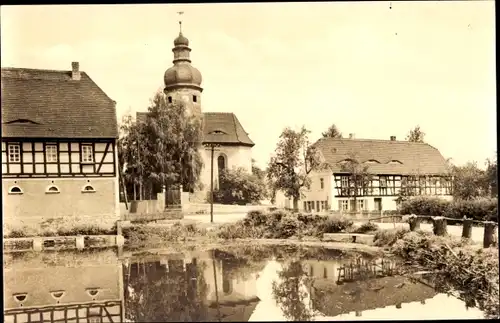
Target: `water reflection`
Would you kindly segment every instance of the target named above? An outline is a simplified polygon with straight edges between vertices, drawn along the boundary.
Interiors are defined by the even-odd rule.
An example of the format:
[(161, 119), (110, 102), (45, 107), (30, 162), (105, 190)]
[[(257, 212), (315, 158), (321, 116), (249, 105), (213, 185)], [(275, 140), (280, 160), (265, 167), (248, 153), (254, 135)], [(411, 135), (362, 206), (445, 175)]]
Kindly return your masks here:
[(5, 286), (5, 320), (11, 322), (114, 322), (131, 321), (135, 322), (202, 321), (248, 321), (392, 319), (423, 319), (426, 313), (430, 319), (459, 317), (464, 318), (482, 318), (483, 314), (477, 309), (467, 309), (464, 302), (437, 292), (428, 284), (401, 276), (398, 263), (389, 259), (378, 259), (358, 254), (349, 254), (321, 249), (264, 248), (256, 250), (222, 248), (218, 250), (199, 252), (139, 254), (118, 257), (113, 251), (94, 253), (56, 253), (17, 258), (7, 254), (4, 260)]
[(4, 254), (4, 322), (69, 322), (73, 323), (88, 322), (123, 322), (123, 298), (122, 267), (115, 252), (111, 250), (106, 252), (93, 254), (89, 253), (60, 253), (24, 254), (20, 256), (15, 254)]

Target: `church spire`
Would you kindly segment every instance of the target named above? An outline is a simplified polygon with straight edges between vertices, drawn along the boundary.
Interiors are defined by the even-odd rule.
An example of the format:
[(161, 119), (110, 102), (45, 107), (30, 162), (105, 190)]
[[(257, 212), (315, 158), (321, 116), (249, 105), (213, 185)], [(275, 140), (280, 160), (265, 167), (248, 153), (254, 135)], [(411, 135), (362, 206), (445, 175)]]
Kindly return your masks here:
[(180, 11), (176, 13), (179, 15), (179, 35), (182, 35), (182, 21), (181, 17), (184, 13), (183, 11)]

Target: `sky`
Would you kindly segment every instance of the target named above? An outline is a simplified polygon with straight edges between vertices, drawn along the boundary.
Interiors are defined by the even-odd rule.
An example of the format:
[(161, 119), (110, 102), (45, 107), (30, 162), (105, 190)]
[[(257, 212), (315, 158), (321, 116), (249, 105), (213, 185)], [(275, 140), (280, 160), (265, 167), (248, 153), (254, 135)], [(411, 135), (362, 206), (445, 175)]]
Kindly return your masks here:
[(376, 2), (189, 4), (6, 6), (1, 6), (1, 66), (63, 70), (70, 70), (72, 61), (80, 61), (80, 66), (117, 104), (118, 119), (128, 113), (147, 110), (150, 99), (163, 84), (163, 74), (172, 64), (173, 39), (179, 34), (177, 11), (183, 11), (183, 33), (190, 41), (192, 65), (200, 70), (203, 76), (202, 111), (207, 112), (234, 112), (255, 144), (252, 155), (263, 168), (273, 153), (281, 131), (286, 127), (298, 128), (303, 125), (311, 131), (310, 140), (315, 141), (333, 122), (347, 136), (352, 132), (357, 139), (388, 139), (393, 135), (401, 141), (416, 124), (426, 133), (425, 140), (457, 165), (476, 160), (481, 167), (486, 159), (496, 156), (496, 86), (494, 1)]

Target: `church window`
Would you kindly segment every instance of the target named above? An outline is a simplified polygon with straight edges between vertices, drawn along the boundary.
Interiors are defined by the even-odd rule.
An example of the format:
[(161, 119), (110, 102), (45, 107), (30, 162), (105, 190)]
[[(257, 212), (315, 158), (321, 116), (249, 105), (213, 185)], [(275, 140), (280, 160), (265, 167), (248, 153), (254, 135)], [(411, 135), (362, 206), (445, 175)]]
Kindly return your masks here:
[(197, 102), (197, 96), (195, 95), (193, 95), (193, 102)]
[(172, 98), (170, 95), (168, 98), (168, 103), (172, 103)]

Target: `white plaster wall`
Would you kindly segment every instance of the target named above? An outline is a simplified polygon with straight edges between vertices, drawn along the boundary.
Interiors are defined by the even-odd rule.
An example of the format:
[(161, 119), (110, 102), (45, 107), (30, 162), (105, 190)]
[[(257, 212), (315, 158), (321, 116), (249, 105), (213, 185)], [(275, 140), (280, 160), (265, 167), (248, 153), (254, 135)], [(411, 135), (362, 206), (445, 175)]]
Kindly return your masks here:
[[(226, 159), (226, 165), (227, 169), (237, 168), (241, 167), (245, 169), (249, 172), (251, 172), (252, 161), (252, 156), (251, 147), (243, 146), (223, 146), (221, 147), (217, 147), (214, 153), (214, 159), (213, 163), (214, 167), (214, 188), (217, 188), (218, 178), (218, 167), (217, 160), (220, 155), (224, 155)], [(204, 164), (201, 175), (201, 181), (205, 187), (204, 190), (208, 191), (210, 188), (211, 152), (209, 148), (202, 147), (200, 152)]]
[[(309, 176), (311, 180), (310, 189), (302, 189), (303, 196), (299, 204), (299, 209), (304, 210), (304, 201), (328, 201), (329, 206), (331, 204), (331, 200), (332, 184), (331, 177), (332, 177), (330, 172), (311, 172)], [(321, 186), (321, 179), (323, 179), (324, 186), (322, 190)]]

